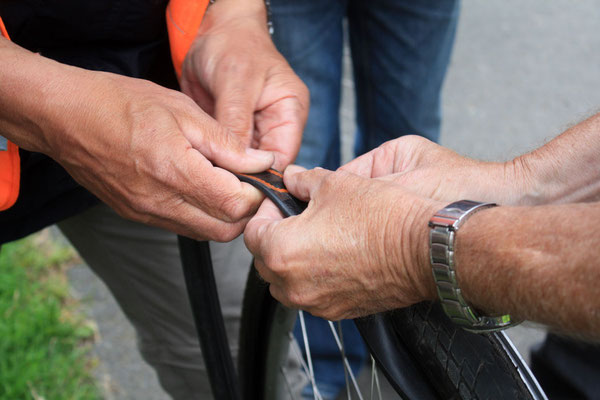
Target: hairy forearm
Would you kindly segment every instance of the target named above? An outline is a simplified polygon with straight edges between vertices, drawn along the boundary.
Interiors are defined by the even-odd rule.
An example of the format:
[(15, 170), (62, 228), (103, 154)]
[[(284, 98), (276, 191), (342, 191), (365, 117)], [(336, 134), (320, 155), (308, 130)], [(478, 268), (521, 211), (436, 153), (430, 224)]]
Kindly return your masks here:
[(472, 216), (458, 233), (456, 246), (457, 274), (460, 286), (467, 301), (488, 313), (509, 313), (521, 318), (541, 322), (562, 331), (600, 339), (600, 234), (598, 228), (600, 221), (600, 202), (529, 207), (499, 207), (486, 210)]
[(521, 204), (537, 204), (583, 202), (596, 201), (600, 200), (600, 113), (571, 128), (545, 145), (534, 151), (517, 158), (513, 162), (518, 170), (528, 183), (529, 188)]

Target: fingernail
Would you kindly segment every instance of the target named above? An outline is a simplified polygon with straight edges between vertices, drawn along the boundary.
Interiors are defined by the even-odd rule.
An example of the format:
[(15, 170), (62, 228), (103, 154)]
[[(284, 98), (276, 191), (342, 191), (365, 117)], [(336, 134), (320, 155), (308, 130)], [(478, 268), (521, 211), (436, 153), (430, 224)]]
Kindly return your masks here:
[(265, 163), (269, 162), (272, 164), (274, 160), (274, 155), (270, 152), (262, 150), (260, 150), (252, 148), (246, 148), (246, 154), (250, 157)]
[(306, 171), (306, 169), (298, 165), (296, 165), (292, 164), (287, 167), (285, 171), (286, 174), (293, 175), (301, 172)]

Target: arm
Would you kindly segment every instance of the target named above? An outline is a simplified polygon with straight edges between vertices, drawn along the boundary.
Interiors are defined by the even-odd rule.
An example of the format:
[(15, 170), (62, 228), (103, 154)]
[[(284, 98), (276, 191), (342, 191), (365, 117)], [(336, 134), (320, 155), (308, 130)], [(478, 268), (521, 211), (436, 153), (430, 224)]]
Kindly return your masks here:
[(467, 158), (420, 137), (407, 136), (388, 142), (345, 165), (341, 169), (367, 177), (392, 180), (421, 195), (435, 199), (449, 202), (467, 198), (474, 200), (495, 202), (508, 205), (537, 205), (541, 204), (592, 201), (600, 199), (600, 126), (600, 113), (568, 130), (539, 149), (506, 162), (485, 162)]
[[(448, 203), (418, 196), (393, 180), (363, 178), (343, 171), (335, 172), (320, 170), (301, 172), (296, 168), (288, 168), (284, 176), (286, 185), (291, 193), (310, 202), (306, 211), (298, 216), (283, 220), (268, 200), (246, 227), (245, 241), (256, 258), (255, 265), (265, 280), (271, 283), (271, 293), (284, 304), (305, 309), (317, 315), (330, 319), (348, 318), (410, 305), (423, 300), (437, 299), (429, 261), (427, 222), (433, 214)], [(507, 313), (548, 324), (556, 329), (593, 338), (600, 338), (600, 260), (600, 202), (572, 204), (491, 208), (476, 214), (469, 219), (457, 235), (457, 277), (466, 300), (486, 313)], [(378, 164), (373, 158), (370, 165)]]
[(466, 300), (481, 309), (490, 312), (509, 313), (521, 318), (540, 322), (565, 332), (596, 339), (600, 338), (600, 225), (600, 202), (526, 207), (499, 207), (486, 210), (472, 216), (458, 232), (456, 245), (457, 271), (460, 286)]
[[(346, 173), (321, 170), (300, 172), (289, 168), (285, 175), (286, 187), (302, 199), (310, 199), (309, 207), (303, 214), (283, 220), (272, 203), (266, 202), (246, 227), (245, 241), (256, 258), (255, 267), (270, 284), (271, 293), (286, 305), (301, 308), (329, 319), (349, 318), (400, 307), (437, 298), (429, 261), (427, 221), (446, 204), (417, 196), (394, 183), (366, 179)], [(544, 323), (564, 331), (600, 338), (600, 229), (600, 202), (580, 204), (492, 208), (473, 215), (457, 234), (457, 274), (465, 299), (485, 312), (506, 313)]]
[(273, 155), (254, 150), (246, 151), (244, 145), (233, 135), (225, 131), (186, 96), (145, 81), (107, 73), (89, 71), (60, 64), (25, 50), (0, 37), (0, 133), (24, 149), (45, 153), (60, 163), (76, 180), (125, 217), (163, 227), (191, 237), (227, 240), (238, 235), (260, 201), (261, 195), (248, 185), (241, 183), (231, 174), (213, 164), (232, 170), (260, 171), (272, 165)]
[(523, 202), (531, 204), (564, 203), (598, 201), (600, 197), (600, 113), (574, 126), (540, 148), (513, 160), (516, 169), (531, 182), (530, 190)]
[(282, 169), (295, 159), (300, 145), (301, 136), (308, 113), (308, 90), (277, 51), (269, 35), (264, 0), (218, 0), (208, 8), (195, 40), (184, 62), (181, 82), (182, 90), (191, 97), (204, 109), (245, 144), (260, 149), (271, 151), (275, 156), (275, 168)]

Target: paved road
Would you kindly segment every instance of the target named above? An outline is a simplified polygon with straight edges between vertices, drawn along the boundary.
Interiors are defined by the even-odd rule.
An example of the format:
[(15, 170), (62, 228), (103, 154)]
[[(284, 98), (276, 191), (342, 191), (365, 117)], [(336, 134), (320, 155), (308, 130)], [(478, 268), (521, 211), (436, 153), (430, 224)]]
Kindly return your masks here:
[[(464, 0), (457, 42), (444, 92), (444, 120), (441, 143), (463, 154), (487, 160), (505, 160), (538, 146), (578, 121), (598, 110), (600, 103), (600, 36), (597, 31), (600, 18), (600, 1), (590, 0), (571, 1), (555, 0), (551, 3), (543, 0)], [(101, 339), (96, 348), (101, 361), (98, 373), (108, 399), (161, 399), (166, 397), (158, 386), (153, 372), (141, 360), (136, 351), (133, 332), (101, 283), (83, 266), (70, 272), (71, 282), (80, 295), (90, 300), (86, 304), (90, 314), (99, 323)], [(351, 80), (346, 78), (343, 117), (344, 153), (348, 158), (351, 147), (352, 115)], [(538, 330), (523, 328), (511, 333), (523, 352), (541, 337)]]

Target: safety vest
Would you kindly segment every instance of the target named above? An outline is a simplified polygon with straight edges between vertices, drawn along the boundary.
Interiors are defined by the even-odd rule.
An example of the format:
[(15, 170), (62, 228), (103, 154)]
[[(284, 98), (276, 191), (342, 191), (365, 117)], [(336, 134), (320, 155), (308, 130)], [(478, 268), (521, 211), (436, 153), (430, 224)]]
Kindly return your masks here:
[[(0, 212), (9, 208), (16, 202), (18, 197), (20, 181), (20, 166), (19, 149), (15, 144), (0, 135)], [(10, 40), (8, 33), (1, 18), (0, 19), (0, 31), (1, 35)]]
[(171, 0), (167, 6), (166, 15), (167, 27), (173, 64), (178, 77), (181, 78), (181, 73), (183, 61), (193, 42), (207, 8), (209, 4), (209, 0)]
[[(199, 28), (210, 0), (172, 0), (167, 4), (166, 15), (166, 20), (172, 59), (177, 76), (181, 76), (182, 64)], [(13, 143), (2, 137), (0, 131), (0, 211), (4, 211), (13, 206), (19, 196), (20, 180), (20, 160), (18, 147)], [(0, 34), (10, 40), (6, 28), (0, 16)]]

